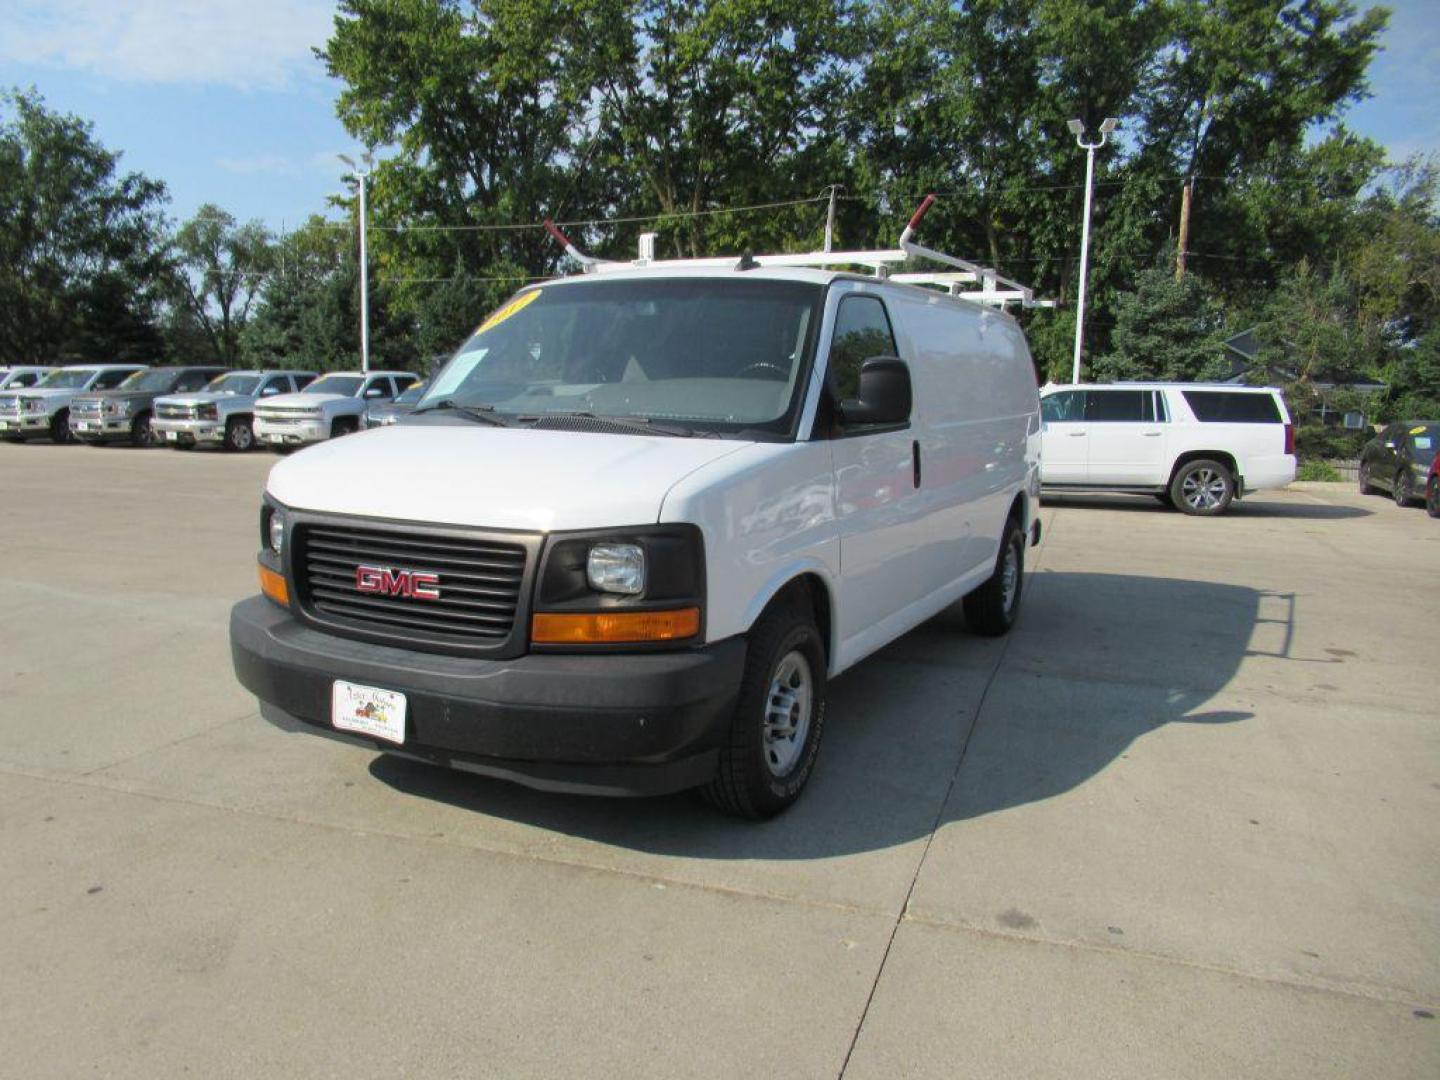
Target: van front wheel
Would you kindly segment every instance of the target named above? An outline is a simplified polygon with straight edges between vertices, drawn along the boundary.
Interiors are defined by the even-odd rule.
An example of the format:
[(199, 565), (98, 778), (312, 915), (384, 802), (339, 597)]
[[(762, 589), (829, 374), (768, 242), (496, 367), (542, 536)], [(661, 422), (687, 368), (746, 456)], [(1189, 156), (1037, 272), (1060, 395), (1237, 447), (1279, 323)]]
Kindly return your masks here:
[(729, 815), (759, 820), (775, 816), (796, 801), (812, 773), (824, 725), (826, 706), (826, 665), (823, 645), (812, 617), (794, 605), (766, 613), (749, 634), (746, 664), (727, 741), (721, 748), (716, 775), (701, 792), (710, 803)]
[(1013, 517), (1008, 520), (993, 574), (985, 583), (964, 598), (963, 606), (968, 624), (973, 631), (984, 636), (1002, 636), (1010, 630), (1018, 616), (1022, 593), (1024, 569), (1025, 535), (1018, 521)]

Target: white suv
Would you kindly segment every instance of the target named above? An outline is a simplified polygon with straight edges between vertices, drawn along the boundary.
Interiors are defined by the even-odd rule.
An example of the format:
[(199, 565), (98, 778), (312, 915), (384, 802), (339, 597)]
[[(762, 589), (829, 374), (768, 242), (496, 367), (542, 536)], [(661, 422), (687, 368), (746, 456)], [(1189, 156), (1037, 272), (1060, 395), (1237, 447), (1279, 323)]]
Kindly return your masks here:
[(1122, 383), (1048, 386), (1041, 390), (1043, 426), (1041, 482), (1050, 491), (1107, 491), (1149, 493), (1187, 513), (1204, 516), (1222, 514), (1234, 499), (1256, 489), (1283, 487), (1295, 479), (1294, 428), (1279, 389), (1193, 383)]

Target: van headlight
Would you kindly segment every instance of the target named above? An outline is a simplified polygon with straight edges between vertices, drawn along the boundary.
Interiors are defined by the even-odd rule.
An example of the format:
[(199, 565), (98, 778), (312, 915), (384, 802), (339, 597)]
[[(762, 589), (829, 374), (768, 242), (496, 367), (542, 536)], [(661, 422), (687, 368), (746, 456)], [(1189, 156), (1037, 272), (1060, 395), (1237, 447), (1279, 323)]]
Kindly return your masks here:
[(261, 518), (261, 537), (262, 547), (277, 558), (282, 557), (287, 528), (286, 515), (282, 508), (268, 502), (262, 507)]
[(702, 636), (705, 581), (703, 537), (697, 526), (675, 524), (611, 530), (551, 534), (544, 547), (536, 586), (530, 640), (533, 647), (564, 649), (624, 646), (656, 648), (690, 647)]
[(646, 580), (646, 564), (644, 548), (637, 544), (597, 544), (590, 547), (587, 557), (586, 573), (589, 586), (598, 592), (637, 595), (644, 592)]

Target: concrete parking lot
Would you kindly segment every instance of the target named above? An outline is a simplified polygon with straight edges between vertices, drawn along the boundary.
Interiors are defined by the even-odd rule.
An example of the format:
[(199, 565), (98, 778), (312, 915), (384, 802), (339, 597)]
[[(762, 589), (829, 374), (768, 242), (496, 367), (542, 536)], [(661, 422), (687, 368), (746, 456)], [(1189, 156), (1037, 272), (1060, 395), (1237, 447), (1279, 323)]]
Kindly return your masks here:
[(722, 819), (689, 796), (633, 802), (558, 797), (389, 758), (267, 725), (231, 676), (225, 623), (230, 603), (253, 592), (258, 497), (272, 457), (0, 444), (0, 1014), (5, 1018), (0, 1076), (1147, 1077), (1433, 1077), (1440, 1074), (1440, 730), (1434, 679), (1440, 631), (1440, 522), (1339, 486), (1306, 486), (1247, 499), (1221, 520), (1190, 520), (1147, 499), (1071, 497), (1047, 503), (1020, 626), (1008, 640), (980, 640), (943, 615), (836, 681), (816, 780), (795, 811), (761, 826)]

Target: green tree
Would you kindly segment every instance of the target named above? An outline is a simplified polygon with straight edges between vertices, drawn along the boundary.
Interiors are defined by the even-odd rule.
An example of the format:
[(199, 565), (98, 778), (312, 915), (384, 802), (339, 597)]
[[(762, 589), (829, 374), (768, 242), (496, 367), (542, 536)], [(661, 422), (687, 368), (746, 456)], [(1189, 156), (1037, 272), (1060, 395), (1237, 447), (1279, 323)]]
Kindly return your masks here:
[(1221, 376), (1226, 365), (1221, 355), (1223, 313), (1198, 275), (1191, 272), (1178, 280), (1168, 261), (1137, 274), (1136, 289), (1117, 296), (1111, 351), (1094, 362), (1096, 378), (1142, 380), (1191, 381)]
[(239, 226), (233, 216), (213, 204), (202, 204), (194, 216), (177, 230), (174, 242), (175, 258), (172, 277), (176, 297), (192, 326), (199, 329), (208, 347), (209, 361), (233, 366), (240, 362), (242, 333), (273, 263), (271, 236), (259, 221)]
[(0, 97), (0, 360), (21, 363), (86, 360), (154, 360), (163, 347), (157, 324), (164, 256), (162, 208), (167, 198), (164, 185), (135, 172), (119, 173), (119, 157), (96, 142), (91, 125), (75, 117), (51, 112), (36, 92), (13, 91)]

